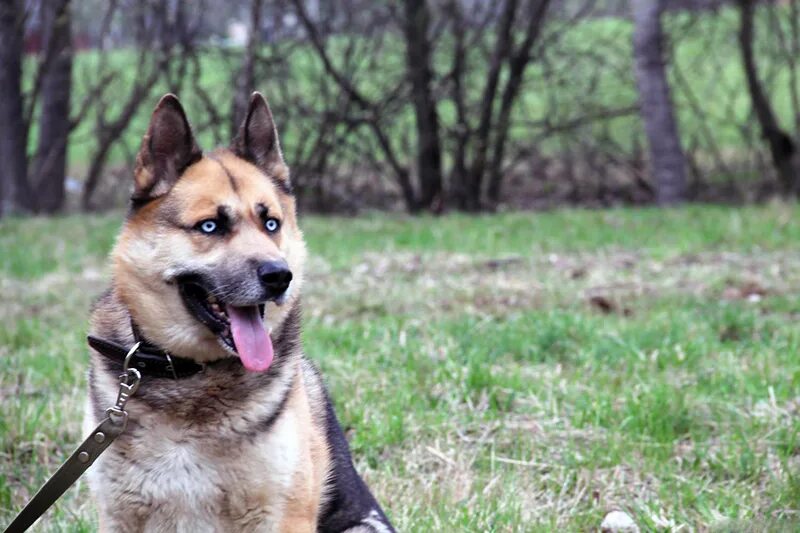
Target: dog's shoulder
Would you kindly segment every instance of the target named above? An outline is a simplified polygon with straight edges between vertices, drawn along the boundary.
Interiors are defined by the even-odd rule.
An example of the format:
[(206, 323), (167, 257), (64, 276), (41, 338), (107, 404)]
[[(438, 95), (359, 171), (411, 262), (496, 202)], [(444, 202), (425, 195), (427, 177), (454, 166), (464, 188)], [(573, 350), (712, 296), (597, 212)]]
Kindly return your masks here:
[(314, 422), (323, 432), (330, 454), (330, 467), (324, 490), (323, 503), (319, 519), (318, 532), (328, 532), (349, 530), (381, 533), (394, 531), (379, 504), (355, 469), (344, 432), (338, 420), (331, 400), (319, 371), (313, 363), (304, 358), (303, 363), (304, 384), (307, 392)]

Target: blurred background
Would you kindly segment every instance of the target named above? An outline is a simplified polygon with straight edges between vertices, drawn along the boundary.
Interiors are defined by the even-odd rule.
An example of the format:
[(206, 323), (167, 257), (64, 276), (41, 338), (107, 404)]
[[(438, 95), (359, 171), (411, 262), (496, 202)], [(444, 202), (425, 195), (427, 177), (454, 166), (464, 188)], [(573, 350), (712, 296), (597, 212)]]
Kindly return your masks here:
[(130, 169), (155, 101), (168, 90), (180, 95), (205, 150), (229, 142), (252, 89), (262, 90), (272, 104), (302, 206), (315, 211), (352, 213), (364, 209), (420, 211), (521, 209), (571, 205), (601, 206), (692, 201), (739, 203), (794, 196), (799, 188), (797, 153), (800, 106), (798, 1), (688, 0), (654, 1), (594, 0), (436, 0), (396, 2), (349, 0), (59, 1), (3, 0), (0, 21), (0, 160), (4, 161), (0, 184), (3, 212), (57, 212), (66, 209), (98, 210), (125, 204)]
[[(400, 531), (800, 531), (800, 205), (800, 0), (195, 0), (0, 0), (0, 524), (5, 524), (83, 438), (80, 424), (86, 398), (87, 320), (91, 303), (109, 283), (108, 255), (124, 217), (134, 160), (154, 105), (167, 90), (179, 95), (203, 149), (229, 144), (252, 90), (263, 91), (271, 104), (295, 187), (310, 255), (303, 297), (303, 342), (308, 356), (321, 367), (359, 469)], [(40, 523), (41, 531), (96, 531), (96, 514), (84, 484), (78, 483)]]

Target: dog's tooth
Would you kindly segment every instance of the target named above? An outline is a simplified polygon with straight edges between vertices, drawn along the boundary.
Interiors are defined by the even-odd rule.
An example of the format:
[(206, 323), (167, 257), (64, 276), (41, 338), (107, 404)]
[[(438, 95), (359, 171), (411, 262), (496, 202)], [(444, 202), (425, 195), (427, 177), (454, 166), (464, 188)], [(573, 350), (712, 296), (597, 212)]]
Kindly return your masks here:
[(216, 304), (217, 302), (217, 298), (213, 295), (209, 295), (207, 299), (208, 302), (212, 304)]

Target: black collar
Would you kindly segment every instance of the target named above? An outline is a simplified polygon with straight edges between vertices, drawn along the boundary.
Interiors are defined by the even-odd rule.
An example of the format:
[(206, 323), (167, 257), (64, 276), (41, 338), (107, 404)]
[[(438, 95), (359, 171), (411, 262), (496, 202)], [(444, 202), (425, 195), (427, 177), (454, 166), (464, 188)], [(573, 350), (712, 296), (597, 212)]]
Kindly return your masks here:
[[(141, 341), (140, 346), (129, 362), (129, 366), (138, 370), (145, 376), (176, 379), (187, 378), (195, 375), (205, 370), (205, 365), (197, 363), (191, 360), (170, 355), (165, 351), (145, 341)], [(124, 360), (130, 348), (109, 340), (90, 335), (86, 338), (90, 346), (98, 352), (118, 365), (121, 372)]]

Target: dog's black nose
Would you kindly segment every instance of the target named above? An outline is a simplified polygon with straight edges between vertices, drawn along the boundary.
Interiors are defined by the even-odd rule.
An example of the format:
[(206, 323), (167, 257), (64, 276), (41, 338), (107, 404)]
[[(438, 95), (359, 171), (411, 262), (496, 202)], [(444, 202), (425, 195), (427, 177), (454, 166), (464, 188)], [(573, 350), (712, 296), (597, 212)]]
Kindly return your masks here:
[(262, 263), (257, 269), (257, 273), (262, 284), (267, 291), (268, 297), (273, 298), (282, 295), (288, 288), (293, 277), (287, 263), (282, 259), (277, 261), (271, 261)]

